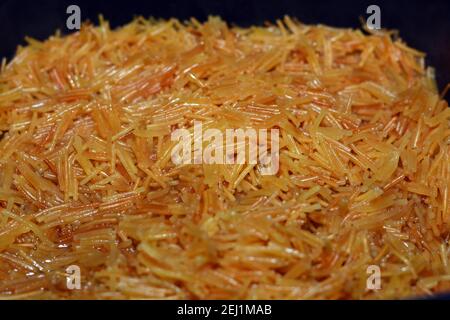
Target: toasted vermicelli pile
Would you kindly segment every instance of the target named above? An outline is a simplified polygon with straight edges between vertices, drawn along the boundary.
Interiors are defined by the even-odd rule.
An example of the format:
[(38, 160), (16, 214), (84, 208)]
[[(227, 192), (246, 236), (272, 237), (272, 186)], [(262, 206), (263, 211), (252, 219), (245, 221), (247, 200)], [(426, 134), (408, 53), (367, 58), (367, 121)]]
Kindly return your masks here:
[[(125, 26), (112, 31), (102, 18), (98, 27), (86, 24), (79, 32), (66, 36), (55, 35), (43, 42), (29, 39), (9, 63), (3, 62), (0, 77), (0, 186), (0, 297), (5, 298), (54, 298), (261, 299), (335, 299), (394, 298), (425, 295), (450, 289), (449, 233), (450, 213), (450, 108), (437, 92), (432, 68), (425, 68), (423, 54), (408, 47), (387, 30), (369, 34), (356, 30), (304, 25), (287, 17), (270, 26), (245, 28), (231, 27), (216, 17), (204, 23), (137, 19)], [(170, 133), (181, 127), (192, 131), (194, 121), (219, 130), (244, 128), (279, 129), (279, 170), (273, 175), (262, 175), (260, 164), (174, 164), (170, 156), (175, 144)], [(67, 286), (66, 275), (80, 267), (81, 289)], [(381, 289), (366, 286), (380, 267)]]

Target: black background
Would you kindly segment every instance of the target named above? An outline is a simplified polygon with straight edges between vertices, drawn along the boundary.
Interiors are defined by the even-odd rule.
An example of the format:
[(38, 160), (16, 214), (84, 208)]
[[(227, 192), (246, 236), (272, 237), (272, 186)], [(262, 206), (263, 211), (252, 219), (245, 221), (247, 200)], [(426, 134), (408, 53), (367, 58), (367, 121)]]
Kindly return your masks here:
[(127, 23), (136, 15), (161, 18), (175, 17), (184, 20), (192, 16), (202, 21), (209, 15), (219, 15), (229, 23), (244, 26), (272, 21), (286, 14), (297, 18), (304, 23), (313, 24), (321, 23), (339, 27), (350, 27), (357, 28), (361, 26), (360, 17), (367, 18), (366, 9), (370, 4), (378, 4), (381, 9), (381, 23), (383, 28), (399, 30), (401, 37), (411, 46), (427, 53), (427, 64), (435, 67), (439, 86), (441, 90), (450, 82), (450, 0), (417, 0), (413, 1), (399, 0), (340, 0), (278, 0), (274, 1), (252, 0), (243, 1), (221, 0), (187, 0), (183, 1), (169, 0), (124, 0), (120, 1), (104, 0), (0, 0), (0, 56), (12, 57), (18, 44), (23, 44), (26, 35), (39, 39), (45, 39), (59, 29), (64, 33), (70, 32), (66, 29), (66, 8), (71, 4), (80, 5), (82, 20), (89, 20), (97, 24), (99, 13), (103, 14), (113, 27)]
[[(205, 319), (209, 320), (220, 319), (240, 319), (262, 320), (285, 319), (305, 319), (313, 317), (319, 319), (374, 319), (378, 320), (391, 319), (406, 319), (439, 317), (448, 313), (448, 301), (428, 300), (368, 301), (331, 301), (327, 300), (319, 301), (241, 301), (180, 301), (176, 300), (150, 301), (43, 301), (23, 301), (11, 300), (0, 303), (2, 314), (10, 314), (19, 315), (25, 318), (34, 318), (38, 315), (44, 315), (47, 320), (64, 318), (73, 319), (131, 319), (141, 316), (145, 319), (157, 319), (161, 318), (165, 320), (174, 319), (194, 320)], [(258, 315), (246, 315), (237, 317), (213, 313), (207, 318), (199, 316), (177, 316), (177, 309), (185, 304), (191, 306), (209, 306), (215, 309), (222, 310), (222, 304), (246, 305), (267, 304), (272, 305), (272, 313), (266, 316)]]

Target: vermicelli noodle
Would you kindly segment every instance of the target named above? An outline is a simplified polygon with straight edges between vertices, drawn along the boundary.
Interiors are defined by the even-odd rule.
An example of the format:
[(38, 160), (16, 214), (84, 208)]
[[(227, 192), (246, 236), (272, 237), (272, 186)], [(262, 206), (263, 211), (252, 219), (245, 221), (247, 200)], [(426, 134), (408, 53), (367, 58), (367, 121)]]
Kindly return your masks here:
[[(362, 31), (301, 24), (287, 17), (267, 27), (233, 28), (214, 16), (204, 23), (192, 19), (188, 22), (137, 19), (113, 31), (103, 19), (98, 26), (85, 24), (79, 32), (67, 36), (55, 35), (42, 42), (30, 38), (9, 63), (3, 64), (0, 75), (0, 190), (0, 294), (1, 298), (168, 299), (353, 299), (413, 297), (450, 290), (449, 238), (450, 208), (450, 110), (436, 88), (433, 69), (425, 67), (424, 56), (387, 31), (368, 34)], [(195, 121), (219, 130), (246, 128), (279, 129), (279, 170), (274, 175), (262, 175), (260, 164), (173, 164), (171, 132), (182, 127), (192, 132)], [(66, 268), (74, 265), (80, 267), (81, 289), (70, 290), (66, 285)], [(381, 289), (367, 288), (368, 266), (380, 267)]]

